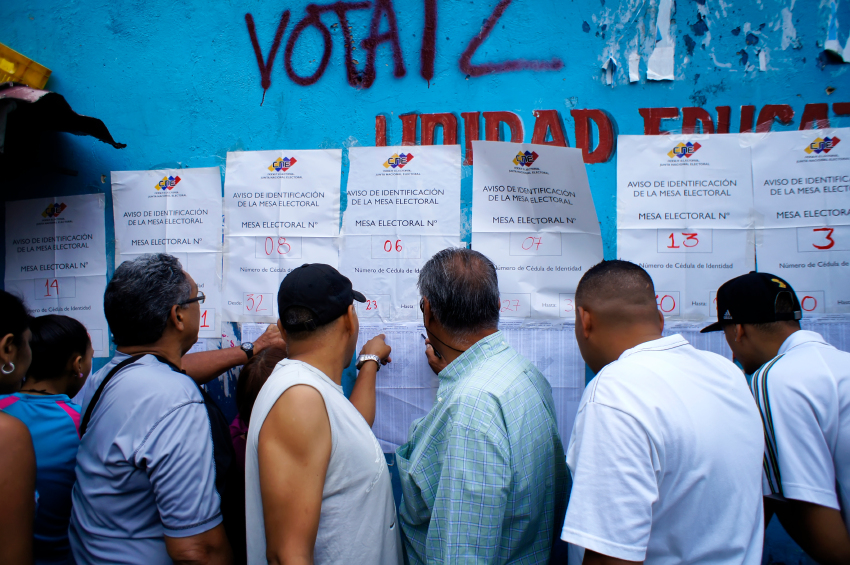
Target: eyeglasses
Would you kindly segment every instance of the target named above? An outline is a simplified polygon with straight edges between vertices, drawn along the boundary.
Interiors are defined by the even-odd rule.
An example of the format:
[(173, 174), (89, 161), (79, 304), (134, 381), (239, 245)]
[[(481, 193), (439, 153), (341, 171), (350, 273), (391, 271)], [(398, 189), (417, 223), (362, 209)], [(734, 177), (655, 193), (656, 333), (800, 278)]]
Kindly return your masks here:
[(178, 306), (185, 306), (192, 303), (197, 302), (200, 304), (203, 304), (205, 300), (205, 296), (202, 291), (198, 291), (198, 293), (196, 297), (187, 300), (178, 304)]

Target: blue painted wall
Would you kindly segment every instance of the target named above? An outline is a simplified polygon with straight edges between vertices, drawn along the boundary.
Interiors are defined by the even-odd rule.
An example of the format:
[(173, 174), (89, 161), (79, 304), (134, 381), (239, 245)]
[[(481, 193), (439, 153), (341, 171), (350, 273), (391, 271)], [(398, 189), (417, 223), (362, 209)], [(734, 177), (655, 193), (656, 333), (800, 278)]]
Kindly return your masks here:
[[(54, 70), (46, 88), (62, 93), (76, 111), (103, 119), (116, 139), (129, 145), (120, 151), (92, 139), (59, 134), (46, 138), (41, 150), (45, 167), (7, 184), (4, 196), (14, 198), (97, 192), (107, 193), (107, 236), (113, 239), (109, 172), (113, 170), (220, 166), (223, 175), (226, 151), (283, 148), (337, 148), (375, 144), (375, 115), (387, 115), (389, 144), (401, 143), (401, 113), (513, 111), (523, 119), (525, 141), (531, 141), (535, 110), (559, 110), (570, 145), (576, 146), (572, 109), (597, 108), (610, 113), (620, 134), (642, 134), (644, 125), (638, 108), (702, 106), (715, 116), (715, 106), (732, 106), (731, 132), (737, 132), (741, 105), (789, 104), (795, 112), (793, 122), (773, 129), (798, 129), (805, 104), (829, 103), (832, 126), (850, 126), (850, 116), (835, 117), (832, 103), (850, 101), (850, 66), (827, 60), (822, 53), (829, 16), (829, 2), (816, 0), (677, 0), (670, 27), (676, 38), (675, 81), (646, 82), (644, 67), (654, 44), (657, 0), (525, 0), (501, 1), (503, 13), (470, 61), (474, 65), (518, 60), (539, 62), (526, 69), (474, 76), (460, 68), (461, 56), (497, 6), (496, 1), (436, 1), (434, 74), (429, 82), (421, 76), (421, 53), (427, 0), (373, 0), (365, 8), (348, 11), (352, 64), (362, 76), (369, 55), (361, 42), (368, 34), (375, 6), (391, 8), (397, 25), (403, 71), (394, 61), (391, 43), (381, 43), (376, 50), (374, 83), (350, 86), (345, 63), (344, 28), (335, 12), (320, 15), (331, 41), (328, 64), (315, 84), (301, 87), (287, 75), (286, 59), (294, 75), (309, 76), (321, 65), (323, 42), (320, 28), (306, 26), (287, 57), (287, 44), (294, 29), (307, 15), (305, 0), (187, 1), (34, 0), (0, 3), (0, 41)], [(587, 166), (608, 259), (615, 256), (616, 153), (609, 162)], [(261, 76), (244, 16), (252, 14), (262, 55), (267, 58), (283, 11), (290, 13), (262, 107)], [(776, 532), (765, 559), (788, 563), (799, 561), (799, 552), (780, 543)], [(628, 84), (627, 56), (637, 50), (642, 56), (640, 83)], [(619, 63), (612, 86), (606, 86), (600, 66), (610, 53)], [(850, 2), (843, 1), (838, 12), (842, 45), (850, 28)], [(462, 195), (467, 227), (469, 218), (471, 169), (465, 166)], [(52, 164), (78, 171), (78, 176), (61, 175), (49, 170)], [(759, 51), (766, 52), (767, 71), (759, 71)], [(680, 130), (680, 120), (668, 120), (662, 129)], [(386, 14), (380, 19), (380, 32), (390, 28)]]

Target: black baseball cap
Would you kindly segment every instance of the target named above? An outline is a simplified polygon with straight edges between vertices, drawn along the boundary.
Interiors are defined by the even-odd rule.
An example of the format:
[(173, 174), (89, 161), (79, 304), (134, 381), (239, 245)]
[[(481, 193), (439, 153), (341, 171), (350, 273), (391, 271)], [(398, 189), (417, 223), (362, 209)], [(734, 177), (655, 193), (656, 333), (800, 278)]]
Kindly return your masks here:
[[(366, 302), (365, 296), (357, 291), (353, 290), (351, 281), (327, 264), (305, 264), (289, 272), (280, 285), (278, 295), (278, 309), (280, 320), (286, 330), (293, 331), (310, 331), (334, 320), (343, 315), (354, 300)], [(306, 308), (313, 313), (313, 319), (291, 326), (286, 324), (284, 314), (288, 308), (294, 306)]]
[[(701, 333), (721, 331), (726, 324), (754, 324), (780, 321), (801, 320), (802, 310), (796, 294), (790, 284), (780, 277), (767, 273), (751, 271), (750, 273), (729, 280), (718, 289), (716, 299), (718, 321), (702, 329)], [(790, 295), (792, 306), (792, 312), (776, 312), (776, 300), (782, 295)]]

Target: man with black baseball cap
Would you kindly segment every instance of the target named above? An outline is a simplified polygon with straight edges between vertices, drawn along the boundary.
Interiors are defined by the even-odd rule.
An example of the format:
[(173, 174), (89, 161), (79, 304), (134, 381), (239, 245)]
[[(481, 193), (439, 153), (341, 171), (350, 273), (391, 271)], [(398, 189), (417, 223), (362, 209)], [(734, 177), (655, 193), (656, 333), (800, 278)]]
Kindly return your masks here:
[(724, 283), (717, 292), (718, 321), (705, 328), (702, 332), (723, 331), (733, 353), (748, 374), (753, 373), (751, 388), (762, 416), (765, 435), (764, 485), (766, 526), (772, 511), (776, 513), (785, 529), (808, 554), (819, 563), (850, 563), (850, 537), (848, 515), (850, 511), (850, 353), (840, 351), (827, 343), (820, 334), (800, 329), (802, 312), (799, 300), (790, 284), (780, 277), (766, 273), (751, 272)]
[(351, 281), (326, 264), (305, 264), (289, 273), (281, 283), (278, 295), (279, 327), (288, 348), (288, 358), (280, 362), (259, 393), (251, 415), (246, 456), (246, 525), (249, 564), (282, 563), (366, 563), (378, 565), (399, 565), (403, 558), (389, 473), (383, 453), (371, 429), (375, 413), (375, 378), (380, 366), (390, 361), (390, 348), (380, 334), (365, 344), (356, 364), (360, 371), (350, 401), (344, 397), (341, 382), (343, 369), (350, 364), (357, 343), (359, 324), (353, 301), (366, 302), (362, 294), (352, 289)]

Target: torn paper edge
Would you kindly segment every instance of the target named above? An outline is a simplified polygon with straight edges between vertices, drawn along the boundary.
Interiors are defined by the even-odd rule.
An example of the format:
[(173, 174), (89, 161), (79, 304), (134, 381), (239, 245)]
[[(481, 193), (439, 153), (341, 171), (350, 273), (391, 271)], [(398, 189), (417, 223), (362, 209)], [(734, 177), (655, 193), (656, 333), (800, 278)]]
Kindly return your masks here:
[(660, 0), (656, 25), (656, 45), (647, 63), (647, 80), (674, 80), (674, 63), (675, 47), (670, 35), (672, 0)]
[[(630, 82), (638, 82), (640, 78), (639, 68), (640, 64), (640, 57), (639, 53), (635, 52), (630, 54), (628, 59), (629, 69), (629, 78)], [(850, 41), (848, 41), (848, 45), (850, 45)]]
[(609, 55), (603, 63), (601, 67), (605, 72), (605, 85), (613, 85), (613, 75), (618, 65), (616, 59), (614, 59), (612, 55)]
[(842, 56), (842, 49), (838, 39), (838, 27), (837, 8), (838, 4), (837, 0), (833, 0), (830, 4), (830, 15), (826, 40), (824, 44), (824, 50), (830, 51), (839, 56)]

